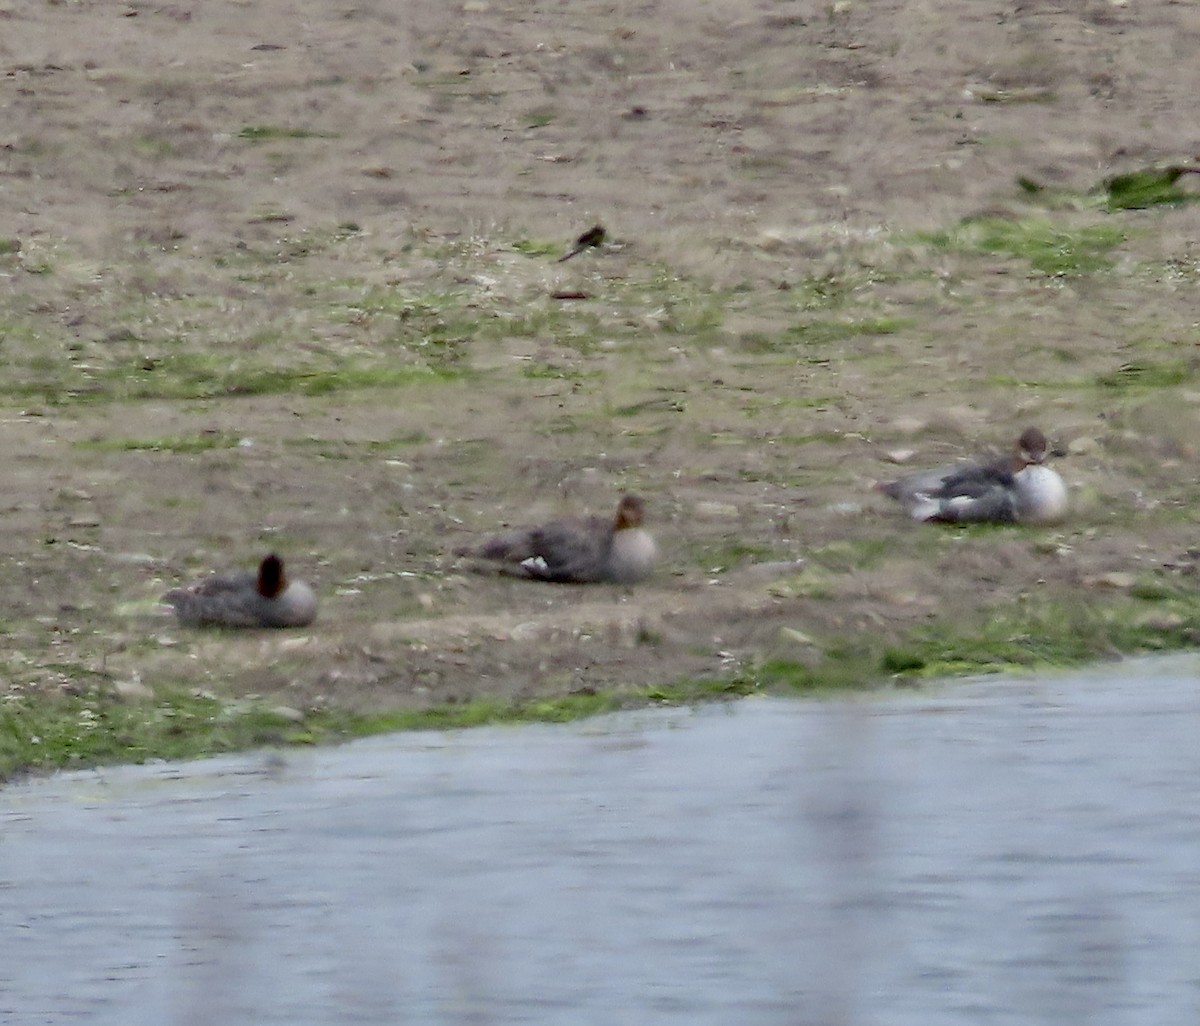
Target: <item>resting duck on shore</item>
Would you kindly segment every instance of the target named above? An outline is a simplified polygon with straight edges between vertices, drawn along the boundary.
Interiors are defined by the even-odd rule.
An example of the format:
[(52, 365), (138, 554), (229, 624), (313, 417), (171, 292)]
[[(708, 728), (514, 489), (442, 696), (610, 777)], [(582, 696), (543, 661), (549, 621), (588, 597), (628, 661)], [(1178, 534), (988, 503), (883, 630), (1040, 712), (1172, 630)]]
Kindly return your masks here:
[(658, 554), (654, 540), (643, 527), (644, 505), (639, 497), (626, 495), (621, 498), (613, 518), (593, 517), (554, 520), (539, 526), (514, 530), (494, 536), (479, 546), (457, 549), (456, 554), (500, 563), (502, 572), (537, 580), (559, 583), (631, 583), (641, 580), (653, 570)]
[(180, 623), (186, 626), (220, 626), (242, 628), (277, 628), (306, 626), (314, 620), (317, 607), (316, 596), (305, 582), (287, 580), (282, 560), (273, 553), (262, 560), (257, 572), (212, 576), (186, 588), (171, 590), (163, 596), (163, 601), (173, 606)]
[(877, 489), (900, 502), (915, 520), (957, 523), (988, 522), (1050, 523), (1061, 519), (1066, 511), (1068, 498), (1065, 484), (1057, 473), (1043, 464), (1048, 454), (1047, 439), (1038, 428), (1028, 428), (1018, 439), (1012, 456), (990, 461), (967, 462), (916, 473), (892, 482), (876, 485)]

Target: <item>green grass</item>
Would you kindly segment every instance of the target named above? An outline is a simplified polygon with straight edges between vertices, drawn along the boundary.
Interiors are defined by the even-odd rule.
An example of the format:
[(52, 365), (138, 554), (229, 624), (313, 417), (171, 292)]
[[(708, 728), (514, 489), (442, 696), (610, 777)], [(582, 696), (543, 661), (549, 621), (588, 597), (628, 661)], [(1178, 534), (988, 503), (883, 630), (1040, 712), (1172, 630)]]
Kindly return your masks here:
[(808, 312), (834, 310), (844, 307), (853, 301), (856, 292), (864, 288), (870, 281), (864, 274), (828, 273), (803, 279), (787, 286), (788, 297), (797, 309)]
[(140, 156), (152, 159), (160, 159), (177, 156), (178, 151), (175, 145), (169, 141), (153, 136), (148, 135), (139, 137), (133, 140), (131, 146), (133, 152)]
[(781, 559), (787, 557), (778, 555), (772, 547), (766, 544), (745, 542), (732, 539), (723, 543), (697, 546), (693, 555), (693, 562), (707, 573), (719, 573), (740, 565), (751, 562), (762, 562), (777, 558)]
[(419, 429), (413, 429), (383, 440), (355, 440), (316, 438), (285, 439), (283, 444), (289, 448), (299, 450), (324, 459), (385, 458), (394, 454), (397, 449), (425, 444), (431, 440), (428, 433)]
[(916, 322), (910, 318), (896, 317), (874, 317), (855, 320), (813, 320), (789, 329), (784, 334), (788, 341), (822, 345), (863, 336), (890, 335), (913, 326)]
[(768, 586), (769, 593), (780, 599), (793, 599), (802, 598), (816, 600), (827, 600), (835, 597), (836, 590), (830, 571), (814, 563), (805, 566), (796, 573), (778, 578)]
[(528, 363), (523, 365), (520, 372), (522, 377), (531, 380), (554, 380), (578, 382), (597, 376), (594, 372), (587, 372), (551, 364), (539, 363)]
[(77, 443), (81, 448), (105, 451), (149, 451), (179, 453), (195, 453), (217, 449), (235, 448), (240, 440), (238, 435), (226, 432), (211, 431), (189, 436), (167, 436), (147, 439), (111, 438), (88, 440)]
[(273, 367), (200, 353), (183, 353), (132, 367), (91, 370), (85, 376), (71, 368), (54, 368), (52, 377), (0, 381), (0, 395), (15, 401), (35, 399), (55, 407), (75, 403), (100, 403), (152, 399), (182, 400), (278, 394), (320, 395), (374, 388), (399, 388), (458, 378), (464, 372), (441, 366), (391, 366), (372, 363), (348, 364), (336, 369), (316, 367)]
[(736, 678), (744, 686), (755, 690), (780, 691), (803, 695), (831, 694), (868, 687), (878, 683), (880, 675), (875, 662), (862, 654), (844, 651), (836, 661), (826, 660), (816, 666), (788, 659), (770, 659), (759, 663)]
[(966, 219), (949, 231), (925, 234), (918, 237), (934, 248), (955, 252), (998, 254), (1026, 260), (1035, 270), (1050, 276), (1080, 275), (1105, 270), (1112, 266), (1111, 251), (1125, 240), (1125, 233), (1118, 227), (1101, 224), (1067, 228), (1050, 219), (1040, 218), (1016, 220), (994, 217)]
[(1140, 170), (1107, 179), (1098, 189), (1106, 198), (1108, 209), (1115, 211), (1131, 209), (1144, 209), (1158, 205), (1180, 205), (1200, 200), (1200, 192), (1185, 190), (1177, 184), (1190, 169), (1176, 166), (1165, 168), (1152, 168)]
[[(1039, 220), (970, 220), (913, 248), (908, 238), (841, 255), (838, 270), (779, 287), (777, 272), (727, 287), (638, 259), (638, 251), (569, 268), (586, 277), (594, 302), (567, 305), (550, 300), (542, 260), (566, 249), (506, 227), (499, 238), (384, 239), (348, 224), (315, 229), (261, 225), (246, 244), (205, 253), (201, 270), (189, 278), (186, 252), (99, 276), (81, 255), (54, 248), (55, 281), (16, 276), (19, 288), (0, 300), (1, 399), (43, 399), (47, 406), (152, 399), (192, 401), (265, 395), (338, 396), (313, 405), (319, 416), (352, 410), (344, 427), (308, 428), (325, 437), (279, 440), (313, 462), (411, 456), (415, 474), (451, 499), (438, 515), (460, 516), (459, 502), (484, 501), (524, 473), (547, 487), (586, 466), (614, 481), (661, 475), (667, 489), (697, 485), (696, 463), (715, 460), (714, 493), (728, 485), (748, 521), (781, 502), (803, 519), (811, 484), (836, 483), (842, 494), (862, 484), (862, 449), (884, 444), (905, 390), (927, 397), (949, 379), (979, 410), (1011, 410), (1012, 397), (1070, 425), (1098, 424), (1103, 437), (1085, 471), (1126, 473), (1132, 458), (1111, 441), (1124, 411), (1195, 383), (1191, 322), (1184, 313), (1153, 308), (1155, 282), (1142, 273), (1102, 276), (1068, 289), (993, 275), (996, 254), (1027, 262), (1036, 275), (1083, 275), (1107, 267), (1125, 235), (1112, 223), (1079, 227), (1049, 211)], [(877, 538), (869, 520), (846, 520), (847, 537), (805, 550), (805, 535), (745, 534), (741, 517), (686, 550), (680, 561), (689, 575), (805, 554), (807, 564), (751, 586), (775, 602), (757, 635), (732, 624), (730, 650), (763, 652), (760, 661), (727, 679), (652, 683), (527, 700), (480, 699), (415, 711), (383, 708), (367, 716), (321, 709), (296, 722), (263, 704), (197, 697), (191, 690), (166, 688), (147, 704), (117, 702), (107, 679), (44, 649), (54, 677), (83, 695), (21, 693), (0, 703), (0, 776), (35, 768), (202, 755), (262, 744), (314, 744), (388, 730), (569, 719), (647, 703), (700, 701), (753, 691), (821, 693), (952, 674), (1070, 665), (1119, 652), (1153, 651), (1196, 643), (1198, 604), (1169, 580), (1150, 573), (1126, 594), (1090, 592), (1070, 605), (1034, 602), (979, 612), (939, 607), (932, 626), (909, 605), (893, 620), (885, 592), (868, 573), (923, 545), (940, 555), (952, 545), (1013, 544), (1022, 529), (1002, 526), (917, 534), (903, 543)], [(409, 511), (390, 498), (399, 562), (447, 589), (428, 588), (438, 610), (466, 587), (441, 570), (431, 541), (403, 528)], [(194, 453), (238, 444), (228, 432), (81, 442), (84, 449)], [(56, 515), (30, 529), (29, 548), (83, 561), (95, 539), (74, 548)], [(1104, 512), (1103, 528), (1135, 536), (1148, 517), (1192, 516), (1182, 501), (1151, 514), (1124, 503)], [(1015, 363), (1007, 339), (1028, 330), (1042, 303), (1055, 303), (1051, 358), (1023, 342)], [(443, 390), (407, 413), (397, 389), (462, 380), (450, 410), (427, 411)], [(35, 652), (45, 626), (24, 613), (11, 650)], [(943, 280), (930, 266), (930, 247), (964, 255), (960, 270)], [(452, 437), (460, 424), (474, 436), (438, 452), (406, 454), (404, 448)], [(133, 632), (101, 622), (99, 592), (80, 623), (97, 623), (104, 642)], [(768, 445), (797, 447), (795, 459), (732, 459)], [(770, 647), (781, 619), (795, 627), (782, 658)], [(101, 434), (84, 410), (67, 410), (81, 437)], [(387, 592), (390, 606), (419, 616), (416, 596)], [(959, 332), (976, 335), (982, 327), (995, 346), (957, 346)], [(67, 650), (94, 635), (54, 632), (53, 644)], [(80, 329), (65, 329), (60, 310), (79, 305)], [(1068, 216), (1105, 219), (1096, 199)], [(284, 523), (272, 541), (296, 537), (299, 525)], [(114, 569), (96, 588), (124, 586)], [(659, 651), (669, 660), (674, 639), (666, 631)], [(365, 388), (386, 390), (378, 396), (339, 396)], [(55, 288), (68, 297), (57, 305), (44, 297)], [(799, 643), (806, 658), (786, 658)], [(396, 656), (379, 642), (380, 660)]]
[(554, 255), (561, 255), (565, 250), (564, 242), (557, 242), (522, 238), (512, 243), (513, 250), (524, 255), (534, 257), (542, 257)]
[(740, 349), (750, 354), (796, 354), (800, 347), (821, 347), (821, 352), (806, 358), (811, 362), (824, 364), (833, 354), (825, 348), (854, 339), (892, 335), (914, 326), (917, 322), (910, 318), (894, 317), (864, 317), (859, 319), (811, 319), (778, 333), (752, 332), (742, 334), (739, 338)]
[(628, 281), (613, 287), (609, 298), (618, 305), (629, 320), (621, 334), (640, 339), (648, 325), (668, 335), (694, 337), (702, 341), (711, 339), (723, 323), (731, 303), (732, 290), (715, 289), (708, 283), (681, 274), (663, 265), (653, 265), (645, 277)]
[(1200, 599), (1182, 595), (1173, 600), (1165, 586), (1149, 602), (1179, 614), (1176, 620), (1164, 618), (1142, 619), (1148, 601), (1135, 594), (1110, 604), (1062, 604), (1038, 605), (1014, 612), (999, 611), (967, 636), (955, 634), (942, 627), (931, 627), (913, 636), (904, 645), (890, 648), (883, 657), (882, 669), (891, 672), (904, 672), (928, 677), (1035, 668), (1057, 668), (1073, 666), (1118, 653), (1147, 652), (1175, 649), (1191, 644), (1200, 625)]
[(836, 572), (848, 572), (852, 570), (869, 569), (880, 565), (893, 550), (895, 544), (887, 539), (877, 538), (853, 540), (838, 540), (811, 551), (807, 555), (810, 560), (827, 569)]
[(557, 116), (554, 110), (547, 108), (538, 108), (529, 112), (525, 115), (524, 124), (527, 129), (536, 129), (548, 126), (554, 122)]
[(1030, 602), (1023, 606), (998, 608), (978, 623), (953, 625), (943, 622), (913, 630), (900, 640), (885, 643), (866, 635), (835, 640), (815, 666), (787, 659), (766, 659), (741, 675), (739, 680), (758, 689), (779, 689), (807, 693), (882, 686), (893, 679), (929, 679), (992, 673), (1067, 668), (1120, 654), (1161, 652), (1194, 646), (1200, 636), (1200, 595), (1158, 579), (1142, 580), (1129, 596), (1106, 602)]
[[(100, 678), (82, 695), (56, 698), (13, 696), (0, 705), (0, 779), (33, 770), (162, 757), (180, 759), (262, 745), (325, 743), (392, 730), (461, 728), (491, 723), (558, 722), (644, 705), (690, 703), (763, 691), (791, 694), (829, 694), (850, 689), (879, 688), (893, 681), (1068, 667), (1121, 653), (1155, 652), (1192, 646), (1200, 635), (1200, 595), (1170, 577), (1147, 574), (1129, 594), (1102, 601), (1047, 602), (1032, 600), (982, 611), (976, 619), (954, 625), (944, 621), (910, 630), (901, 639), (884, 639), (871, 632), (842, 634), (816, 646), (822, 654), (815, 662), (769, 657), (730, 677), (545, 697), (519, 702), (490, 698), (417, 710), (386, 709), (366, 715), (340, 711), (313, 711), (299, 723), (260, 704), (200, 697), (188, 691), (165, 689), (152, 704), (125, 704), (110, 696)], [(813, 554), (839, 566), (856, 566), (877, 553), (840, 548), (835, 543)], [(767, 555), (747, 550), (729, 553), (729, 559)]]
[(338, 742), (385, 732), (424, 729), (455, 729), (491, 724), (539, 722), (559, 723), (626, 708), (684, 704), (748, 694), (755, 689), (750, 681), (696, 680), (657, 686), (641, 686), (618, 692), (581, 693), (517, 702), (500, 699), (482, 699), (419, 710), (384, 710), (364, 715), (341, 710), (311, 712), (300, 722), (260, 702), (224, 700), (179, 689), (161, 689), (152, 702), (124, 702), (98, 684), (82, 695), (51, 697), (13, 694), (0, 701), (0, 782), (34, 772), (161, 759), (183, 760), (271, 745), (304, 745)]
[(976, 98), (981, 102), (990, 104), (1009, 105), (1043, 103), (1052, 103), (1056, 101), (1057, 97), (1053, 91), (1045, 88), (1031, 87), (1027, 88), (1009, 90), (1001, 89), (976, 91)]
[(237, 134), (238, 138), (257, 142), (262, 141), (288, 139), (330, 138), (336, 138), (335, 134), (321, 132), (309, 129), (293, 127), (266, 125), (244, 126)]
[(1155, 390), (1187, 384), (1195, 379), (1200, 368), (1193, 359), (1178, 359), (1180, 360), (1132, 362), (1123, 364), (1115, 370), (1097, 376), (1096, 383), (1103, 388), (1114, 391)]
[(43, 697), (9, 696), (0, 705), (0, 781), (29, 770), (88, 766), (117, 762), (141, 762), (150, 757), (183, 759), (273, 743), (294, 743), (305, 739), (301, 730), (285, 719), (266, 710), (251, 707), (235, 709), (214, 699), (198, 698), (183, 692), (169, 695), (153, 705), (127, 704), (97, 694), (49, 699)]

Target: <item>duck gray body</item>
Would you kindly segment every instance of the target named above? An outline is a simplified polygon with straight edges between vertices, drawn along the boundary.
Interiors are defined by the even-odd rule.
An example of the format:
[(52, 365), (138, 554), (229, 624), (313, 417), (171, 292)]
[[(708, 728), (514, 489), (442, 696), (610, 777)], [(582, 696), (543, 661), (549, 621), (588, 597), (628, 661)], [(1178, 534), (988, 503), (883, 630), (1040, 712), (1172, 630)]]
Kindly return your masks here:
[(315, 618), (318, 603), (312, 589), (303, 581), (289, 581), (284, 573), (282, 560), (271, 554), (263, 560), (257, 573), (215, 575), (186, 588), (171, 590), (163, 596), (163, 601), (172, 606), (181, 624), (193, 627), (218, 626), (237, 628), (282, 628), (308, 626)]
[(504, 572), (531, 579), (557, 583), (635, 583), (651, 573), (657, 560), (657, 548), (650, 534), (642, 527), (644, 508), (641, 500), (634, 496), (624, 496), (614, 518), (592, 517), (560, 519), (537, 526), (517, 529), (494, 536), (478, 547), (460, 550), (459, 554), (499, 563)]
[(960, 523), (995, 522), (1048, 523), (1062, 518), (1067, 508), (1067, 488), (1058, 473), (1042, 465), (1047, 455), (1047, 441), (1040, 430), (1031, 427), (1018, 439), (1014, 456), (1000, 459), (961, 463), (916, 473), (879, 486), (879, 490), (901, 503), (915, 520)]

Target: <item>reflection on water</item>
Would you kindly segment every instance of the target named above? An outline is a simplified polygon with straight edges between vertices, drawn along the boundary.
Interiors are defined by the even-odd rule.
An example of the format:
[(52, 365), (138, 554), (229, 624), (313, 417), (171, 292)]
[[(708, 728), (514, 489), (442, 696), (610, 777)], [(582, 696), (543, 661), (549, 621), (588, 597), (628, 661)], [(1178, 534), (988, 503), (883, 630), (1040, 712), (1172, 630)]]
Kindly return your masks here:
[(0, 1023), (176, 1023), (651, 1024), (1178, 1024), (1200, 1021), (1200, 659), (1179, 656), (1040, 680), (990, 680), (933, 694), (821, 703), (751, 699), (732, 706), (640, 713), (577, 724), (398, 735), (332, 749), (70, 775), (0, 790)]

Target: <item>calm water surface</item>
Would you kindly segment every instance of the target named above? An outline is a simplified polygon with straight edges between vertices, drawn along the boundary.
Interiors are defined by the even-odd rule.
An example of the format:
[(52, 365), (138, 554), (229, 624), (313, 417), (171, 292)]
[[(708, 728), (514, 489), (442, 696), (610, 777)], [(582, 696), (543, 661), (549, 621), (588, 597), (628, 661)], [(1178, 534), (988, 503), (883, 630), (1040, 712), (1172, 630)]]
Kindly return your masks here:
[(732, 1026), (767, 1024), (1192, 1024), (1200, 1017), (1200, 662), (1190, 655), (1043, 679), (994, 679), (937, 692), (849, 702), (744, 701), (735, 705), (619, 716), (577, 724), (398, 735), (330, 749), (68, 775), (0, 789), (0, 1023), (155, 1024), (550, 1024)]

